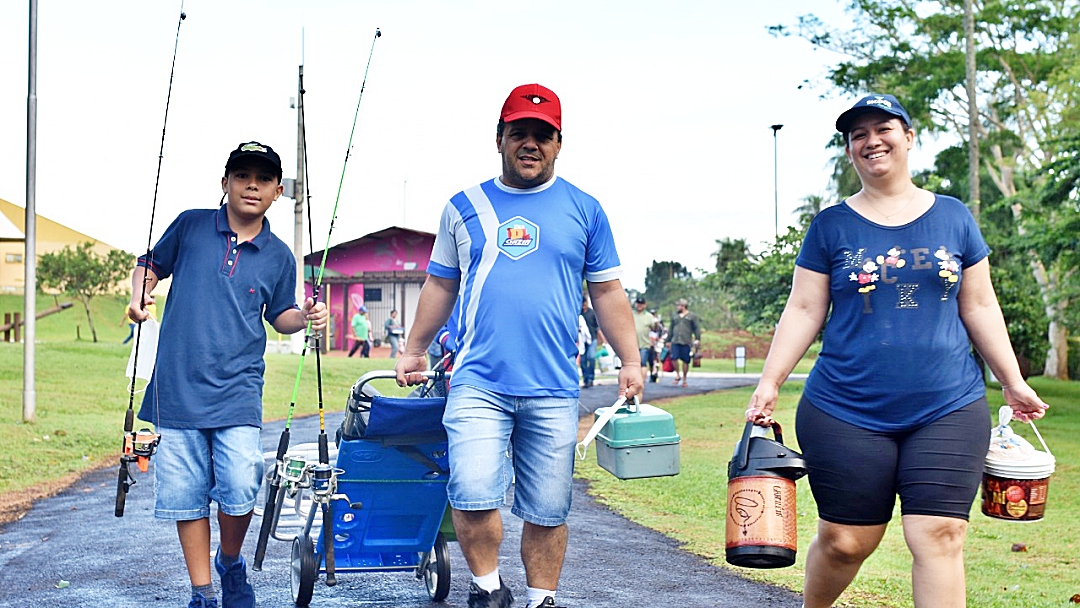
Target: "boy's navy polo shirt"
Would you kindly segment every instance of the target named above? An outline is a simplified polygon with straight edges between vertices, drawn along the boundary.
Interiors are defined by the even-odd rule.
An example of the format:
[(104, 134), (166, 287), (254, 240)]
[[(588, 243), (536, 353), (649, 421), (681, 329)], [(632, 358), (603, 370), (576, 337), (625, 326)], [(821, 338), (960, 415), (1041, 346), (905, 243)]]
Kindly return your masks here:
[(242, 425), (262, 427), (262, 394), (266, 337), (263, 319), (271, 323), (283, 312), (295, 306), (295, 259), (287, 245), (271, 233), (268, 221), (264, 218), (261, 232), (251, 241), (238, 243), (228, 224), (225, 205), (218, 208), (183, 211), (165, 231), (149, 256), (140, 256), (138, 264), (152, 269), (159, 278), (173, 277), (163, 314), (155, 369), (144, 396), (139, 418), (159, 426), (175, 428), (217, 428)]

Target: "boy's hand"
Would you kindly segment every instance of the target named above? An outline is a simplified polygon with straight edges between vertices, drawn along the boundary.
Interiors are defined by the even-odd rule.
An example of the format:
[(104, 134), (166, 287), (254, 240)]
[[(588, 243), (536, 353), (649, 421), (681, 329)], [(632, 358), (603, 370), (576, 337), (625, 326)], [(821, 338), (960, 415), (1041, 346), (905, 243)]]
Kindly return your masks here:
[(312, 330), (317, 332), (322, 330), (326, 327), (328, 318), (328, 311), (324, 302), (316, 302), (310, 297), (305, 300), (301, 311), (305, 322), (310, 322)]
[(127, 314), (129, 319), (137, 323), (141, 323), (150, 317), (150, 313), (144, 308), (154, 304), (154, 298), (147, 293), (143, 299), (143, 303), (141, 306), (138, 301), (138, 295), (134, 295), (129, 305)]

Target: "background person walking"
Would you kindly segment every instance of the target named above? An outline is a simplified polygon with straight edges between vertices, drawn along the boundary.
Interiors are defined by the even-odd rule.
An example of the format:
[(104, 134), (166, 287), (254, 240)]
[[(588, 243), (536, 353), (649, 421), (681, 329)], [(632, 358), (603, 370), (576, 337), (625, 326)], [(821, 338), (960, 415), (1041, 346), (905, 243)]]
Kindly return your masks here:
[(697, 316), (688, 310), (688, 299), (680, 298), (676, 303), (676, 312), (672, 315), (671, 322), (668, 328), (671, 354), (675, 367), (675, 377), (672, 384), (680, 385), (680, 370), (682, 387), (688, 386), (687, 378), (693, 350), (700, 345), (701, 331), (700, 324)]
[(589, 388), (594, 386), (596, 366), (596, 356), (598, 345), (604, 344), (603, 336), (600, 330), (595, 311), (591, 307), (587, 296), (582, 299), (581, 315), (585, 322), (588, 332), (589, 340), (584, 344), (584, 348), (580, 358), (580, 366), (582, 374), (582, 388)]
[(916, 608), (964, 608), (966, 599), (963, 547), (971, 505), (979, 485), (991, 432), (983, 376), (971, 352), (972, 343), (1002, 383), (1005, 399), (1019, 421), (1040, 418), (1047, 407), (1022, 378), (991, 282), (987, 246), (971, 214), (959, 200), (920, 189), (911, 181), (907, 156), (916, 139), (908, 113), (892, 95), (870, 95), (839, 116), (835, 127), (844, 136), (846, 151), (863, 188), (840, 205), (827, 208), (814, 218), (797, 257), (791, 292), (746, 415), (755, 424), (770, 426), (780, 386), (816, 337), (831, 307), (820, 354), (811, 372), (796, 413), (797, 436), (808, 466), (810, 485), (818, 506), (818, 530), (808, 549), (804, 592), (805, 608), (831, 607), (882, 540), (899, 494), (904, 537), (912, 556), (912, 591)]
[(404, 336), (404, 328), (397, 319), (398, 310), (394, 309), (384, 323), (384, 328), (387, 340), (390, 346), (390, 358), (397, 358), (399, 353), (400, 343)]
[(354, 341), (353, 346), (348, 353), (348, 357), (352, 357), (355, 352), (359, 349), (361, 358), (369, 358), (370, 354), (370, 342), (369, 338), (370, 330), (370, 322), (367, 317), (367, 310), (365, 306), (361, 306), (353, 316), (350, 323), (352, 331), (351, 337)]

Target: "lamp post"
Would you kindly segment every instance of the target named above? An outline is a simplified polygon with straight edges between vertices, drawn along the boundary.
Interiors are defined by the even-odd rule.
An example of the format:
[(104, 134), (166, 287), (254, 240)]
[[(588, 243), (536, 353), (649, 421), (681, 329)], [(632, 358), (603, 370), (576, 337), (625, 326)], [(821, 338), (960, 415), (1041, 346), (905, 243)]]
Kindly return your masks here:
[(784, 126), (781, 124), (774, 124), (769, 127), (772, 129), (774, 138), (774, 238), (778, 238), (778, 166), (777, 143), (777, 132)]

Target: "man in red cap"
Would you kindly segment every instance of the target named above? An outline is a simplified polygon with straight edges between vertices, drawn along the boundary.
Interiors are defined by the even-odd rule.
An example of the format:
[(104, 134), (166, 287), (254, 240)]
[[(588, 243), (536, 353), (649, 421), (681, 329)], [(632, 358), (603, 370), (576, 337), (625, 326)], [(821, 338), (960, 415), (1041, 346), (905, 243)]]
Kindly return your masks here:
[(524, 520), (521, 547), (527, 582), (527, 608), (556, 608), (554, 599), (566, 548), (578, 414), (577, 330), (584, 277), (602, 332), (623, 362), (619, 377), (619, 395), (631, 398), (641, 390), (642, 379), (633, 320), (620, 280), (622, 274), (607, 216), (596, 200), (553, 173), (562, 142), (560, 100), (552, 91), (536, 83), (515, 88), (503, 104), (495, 140), (502, 159), (502, 175), (455, 195), (445, 207), (409, 339), (397, 368), (399, 385), (421, 383), (428, 344), (456, 306), (457, 359), (443, 421), (449, 440), (450, 477), (448, 491), (458, 542), (473, 574), (468, 608), (509, 608), (514, 598), (498, 572), (498, 553), (503, 533), (500, 512), (512, 478), (515, 482), (512, 512)]

